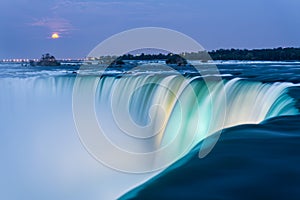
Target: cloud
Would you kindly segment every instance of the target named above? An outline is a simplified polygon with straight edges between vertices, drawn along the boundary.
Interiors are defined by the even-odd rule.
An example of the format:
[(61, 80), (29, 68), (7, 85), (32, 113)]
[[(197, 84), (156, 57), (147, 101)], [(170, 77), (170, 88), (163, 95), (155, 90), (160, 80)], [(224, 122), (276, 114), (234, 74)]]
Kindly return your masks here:
[(51, 32), (57, 32), (63, 34), (69, 34), (72, 30), (76, 30), (75, 29), (69, 21), (63, 18), (51, 18), (47, 17), (47, 18), (38, 19), (34, 19), (33, 22), (28, 25), (40, 27), (44, 27), (48, 28)]

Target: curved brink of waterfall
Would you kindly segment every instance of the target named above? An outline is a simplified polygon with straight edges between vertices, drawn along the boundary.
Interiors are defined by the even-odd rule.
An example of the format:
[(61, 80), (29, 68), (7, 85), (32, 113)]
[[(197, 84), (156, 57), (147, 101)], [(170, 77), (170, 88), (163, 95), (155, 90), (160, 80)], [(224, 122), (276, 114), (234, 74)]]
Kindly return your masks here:
[[(148, 113), (152, 104), (159, 104), (164, 106), (170, 110), (166, 113), (168, 118), (164, 128), (163, 135), (155, 138), (146, 144), (131, 147), (133, 151), (151, 151), (159, 146), (168, 145), (174, 145), (176, 152), (171, 152), (180, 156), (167, 169), (159, 172), (155, 177), (148, 180), (149, 183), (166, 172), (183, 164), (197, 151), (208, 147), (203, 143), (204, 139), (208, 145), (210, 140), (213, 136), (214, 132), (222, 129), (244, 124), (257, 124), (267, 119), (279, 116), (292, 115), (300, 114), (298, 110), (295, 106), (295, 100), (287, 94), (288, 88), (297, 85), (290, 83), (268, 83), (252, 82), (236, 78), (231, 80), (225, 81), (226, 103), (226, 118), (223, 126), (218, 122), (223, 120), (218, 118), (218, 95), (214, 95), (214, 100), (208, 90), (206, 84), (199, 77), (190, 82), (197, 96), (196, 97), (182, 91), (179, 100), (186, 103), (181, 104), (181, 107), (172, 101), (172, 95), (156, 86), (150, 85), (145, 85), (143, 89), (134, 91), (129, 108), (130, 113), (133, 120), (141, 125), (147, 125), (155, 116), (151, 118), (143, 113)], [(136, 76), (138, 77), (124, 78), (119, 79), (111, 77), (106, 77), (101, 79), (98, 87), (99, 105), (103, 105), (103, 99), (110, 101), (109, 97), (110, 90), (116, 84), (122, 85), (122, 89), (125, 93), (127, 88), (134, 83), (143, 81), (146, 79), (155, 79), (157, 83), (168, 80), (171, 87), (179, 87), (185, 83), (174, 75), (172, 78), (168, 77)], [(193, 142), (185, 153), (181, 154), (180, 150), (185, 148), (186, 135), (191, 135), (196, 131)], [(145, 185), (140, 185), (120, 198), (125, 199), (135, 196), (140, 189), (144, 188)], [(220, 88), (216, 83), (211, 82), (214, 88), (213, 93), (218, 94)], [(176, 143), (172, 143), (179, 134), (180, 140)], [(122, 106), (122, 96), (120, 94), (120, 101)], [(183, 114), (179, 112), (183, 110), (187, 112)], [(126, 141), (126, 136), (120, 140)], [(194, 103), (187, 103), (188, 100)], [(120, 141), (118, 145), (122, 145)], [(177, 135), (174, 136), (175, 131)], [(169, 154), (167, 156), (173, 156)]]
[[(132, 152), (143, 153), (156, 150), (171, 145), (177, 147), (171, 149), (176, 152), (167, 152), (179, 155), (186, 148), (188, 137), (193, 137), (193, 142), (188, 148), (188, 152), (197, 144), (217, 131), (226, 128), (244, 124), (256, 124), (273, 117), (287, 115), (293, 115), (298, 114), (298, 110), (295, 106), (295, 101), (287, 93), (288, 88), (295, 85), (291, 83), (281, 83), (265, 84), (258, 82), (251, 82), (237, 78), (225, 82), (226, 100), (224, 105), (224, 100), (218, 96), (221, 90), (220, 83), (206, 82), (199, 78), (191, 78), (188, 83), (179, 76), (157, 76), (146, 75), (142, 76), (131, 76), (119, 78), (109, 77), (95, 78), (98, 82), (95, 107), (99, 124), (109, 135), (110, 139), (120, 147)], [(144, 137), (145, 133), (140, 133), (140, 137), (134, 137), (128, 133), (132, 127), (128, 123), (133, 123), (141, 128), (146, 132), (150, 132), (156, 129), (157, 134), (153, 134), (148, 137)], [(226, 112), (226, 117), (219, 115), (220, 105), (225, 106)], [(121, 124), (116, 122), (120, 117), (127, 123)], [(135, 145), (129, 145), (134, 138)], [(152, 129), (146, 129), (152, 124)], [(211, 92), (208, 87), (213, 88)], [(192, 90), (187, 85), (191, 86)]]

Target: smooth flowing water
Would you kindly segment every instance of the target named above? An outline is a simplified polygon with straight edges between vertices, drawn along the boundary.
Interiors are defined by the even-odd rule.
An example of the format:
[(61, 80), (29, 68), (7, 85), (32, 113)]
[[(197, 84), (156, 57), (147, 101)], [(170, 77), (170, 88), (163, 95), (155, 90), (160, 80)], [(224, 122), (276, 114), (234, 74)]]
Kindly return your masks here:
[[(105, 76), (89, 75), (77, 76), (78, 67), (25, 67), (18, 64), (1, 64), (0, 69), (0, 131), (2, 138), (0, 144), (2, 163), (1, 168), (0, 199), (113, 199), (125, 194), (122, 198), (137, 198), (150, 199), (162, 197), (169, 198), (179, 197), (181, 192), (192, 198), (214, 198), (226, 196), (244, 197), (244, 193), (255, 191), (257, 196), (274, 197), (282, 196), (287, 193), (296, 194), (299, 183), (294, 177), (300, 177), (299, 164), (299, 91), (300, 63), (265, 63), (219, 63), (220, 74), (225, 77), (222, 82), (205, 81), (188, 69), (181, 69), (179, 75), (161, 72), (156, 74), (140, 71), (125, 75), (119, 68), (107, 71)], [(98, 124), (116, 146), (129, 152), (142, 153), (152, 152), (160, 148), (168, 150), (152, 155), (152, 162), (128, 162), (128, 169), (144, 169), (147, 173), (133, 174), (117, 171), (95, 160), (85, 149), (78, 136), (74, 120), (74, 86), (79, 83), (81, 91), (88, 91), (92, 85), (95, 90), (94, 109)], [(214, 150), (203, 159), (197, 157), (197, 151), (207, 148), (202, 142), (226, 127)], [(270, 180), (281, 189), (271, 194)], [(140, 133), (137, 138), (123, 132), (127, 130)], [(115, 157), (114, 151), (105, 151), (105, 157)], [(290, 186), (279, 187), (281, 181)], [(79, 91), (77, 95), (85, 96)], [(265, 189), (259, 192), (257, 188)]]

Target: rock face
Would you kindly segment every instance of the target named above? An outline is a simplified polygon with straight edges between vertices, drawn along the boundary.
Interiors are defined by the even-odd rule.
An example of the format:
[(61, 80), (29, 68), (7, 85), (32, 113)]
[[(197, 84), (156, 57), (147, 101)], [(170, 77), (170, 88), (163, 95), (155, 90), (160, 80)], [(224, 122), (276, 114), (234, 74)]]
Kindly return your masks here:
[(60, 66), (60, 62), (57, 61), (54, 56), (53, 56), (48, 53), (44, 54), (43, 53), (42, 57), (38, 62), (30, 61), (30, 65), (33, 66)]

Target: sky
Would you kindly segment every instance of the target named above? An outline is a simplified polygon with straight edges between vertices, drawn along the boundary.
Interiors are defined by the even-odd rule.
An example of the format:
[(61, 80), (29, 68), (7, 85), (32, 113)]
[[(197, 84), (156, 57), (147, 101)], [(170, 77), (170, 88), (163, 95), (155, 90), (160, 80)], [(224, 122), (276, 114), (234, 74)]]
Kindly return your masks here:
[[(84, 58), (96, 46), (102, 41), (115, 34), (129, 29), (143, 27), (160, 27), (169, 28), (183, 33), (193, 38), (207, 50), (223, 48), (246, 48), (250, 49), (257, 48), (292, 47), (300, 47), (300, 0), (294, 0), (184, 0), (111, 0), (34, 0), (0, 0), (0, 59), (17, 58), (38, 58), (44, 53), (48, 52), (59, 58)], [(51, 38), (52, 33), (57, 33), (60, 37), (56, 39)]]

